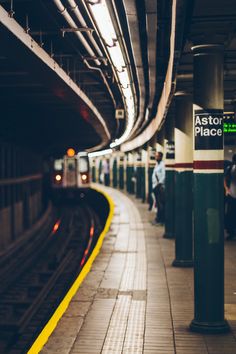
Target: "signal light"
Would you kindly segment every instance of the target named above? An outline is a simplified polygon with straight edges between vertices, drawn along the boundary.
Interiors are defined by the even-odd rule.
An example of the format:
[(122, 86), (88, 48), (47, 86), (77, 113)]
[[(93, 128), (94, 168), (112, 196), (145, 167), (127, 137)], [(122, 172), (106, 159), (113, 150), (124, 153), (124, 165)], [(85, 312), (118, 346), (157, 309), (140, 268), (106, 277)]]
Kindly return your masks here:
[(70, 157), (76, 156), (75, 155), (75, 150), (73, 148), (69, 148), (67, 151), (67, 156)]

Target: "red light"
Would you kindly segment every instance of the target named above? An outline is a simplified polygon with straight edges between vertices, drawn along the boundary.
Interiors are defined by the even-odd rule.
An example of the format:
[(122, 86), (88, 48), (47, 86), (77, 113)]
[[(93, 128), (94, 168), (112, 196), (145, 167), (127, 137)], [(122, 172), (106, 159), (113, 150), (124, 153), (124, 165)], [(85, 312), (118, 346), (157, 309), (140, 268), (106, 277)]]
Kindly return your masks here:
[(85, 257), (84, 256), (80, 264), (82, 266), (83, 265), (85, 261)]
[(91, 226), (90, 229), (90, 237), (92, 237), (94, 233), (94, 226)]
[(59, 228), (59, 227), (61, 221), (59, 220), (54, 224), (52, 232), (53, 234), (56, 233)]

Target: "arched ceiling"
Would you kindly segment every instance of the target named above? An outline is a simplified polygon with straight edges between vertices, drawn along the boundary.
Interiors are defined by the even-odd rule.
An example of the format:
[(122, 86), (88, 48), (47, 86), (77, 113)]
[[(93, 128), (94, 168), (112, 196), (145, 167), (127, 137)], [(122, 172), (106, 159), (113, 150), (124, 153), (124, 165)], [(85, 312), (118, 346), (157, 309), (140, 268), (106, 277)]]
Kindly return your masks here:
[[(109, 60), (107, 48), (101, 39), (91, 15), (88, 10), (89, 4), (87, 0), (13, 0), (0, 0), (0, 98), (2, 117), (1, 137), (31, 147), (42, 154), (61, 155), (69, 145), (78, 150), (107, 148), (113, 140), (121, 138), (127, 125), (127, 119), (115, 119), (115, 111), (125, 107), (121, 86), (117, 83), (116, 73)], [(235, 110), (236, 42), (236, 9), (234, 0), (197, 0), (193, 1), (179, 0), (125, 0), (121, 1), (109, 0), (108, 3), (126, 61), (126, 65), (130, 76), (135, 105), (135, 123), (127, 143), (122, 145), (123, 150), (129, 150), (145, 143), (163, 124), (176, 90), (192, 92), (192, 56), (191, 47), (196, 44), (207, 43), (223, 43), (225, 47), (225, 110)]]

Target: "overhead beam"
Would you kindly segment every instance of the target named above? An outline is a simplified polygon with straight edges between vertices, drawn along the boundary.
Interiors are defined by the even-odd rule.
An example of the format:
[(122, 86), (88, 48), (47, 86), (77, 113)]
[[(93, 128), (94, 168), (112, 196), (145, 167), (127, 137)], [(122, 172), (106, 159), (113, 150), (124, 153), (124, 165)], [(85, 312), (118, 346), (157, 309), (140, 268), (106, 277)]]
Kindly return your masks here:
[[(67, 74), (53, 58), (42, 48), (39, 45), (29, 34), (25, 32), (23, 28), (16, 22), (14, 18), (9, 17), (8, 12), (0, 5), (0, 20), (6, 31), (6, 41), (8, 36), (11, 36), (10, 41), (8, 37), (9, 46), (5, 46), (7, 50), (11, 50), (10, 46), (17, 42), (19, 43), (17, 50), (23, 50), (27, 57), (31, 52), (31, 61), (34, 61), (35, 65), (38, 65), (38, 70), (47, 71), (47, 77), (48, 85), (50, 85), (52, 78), (56, 81), (58, 86), (54, 89), (54, 93), (59, 95), (63, 94), (66, 99), (65, 91), (67, 91), (73, 102), (77, 99), (81, 101), (82, 105), (86, 108), (86, 115), (89, 114), (90, 118), (90, 124), (93, 124), (97, 132), (102, 138), (104, 146), (111, 140), (111, 136), (106, 122), (102, 116), (89, 98)], [(80, 108), (80, 112), (83, 118), (84, 107), (81, 109), (78, 104), (76, 105)]]

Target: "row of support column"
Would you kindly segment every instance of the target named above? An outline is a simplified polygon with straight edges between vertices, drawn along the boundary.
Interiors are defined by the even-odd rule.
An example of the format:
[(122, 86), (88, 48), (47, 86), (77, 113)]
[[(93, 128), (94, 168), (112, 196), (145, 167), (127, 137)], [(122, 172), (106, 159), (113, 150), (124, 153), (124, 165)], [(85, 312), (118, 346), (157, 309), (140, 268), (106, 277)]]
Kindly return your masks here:
[[(218, 45), (204, 45), (193, 47), (194, 63), (193, 97), (185, 93), (176, 93), (174, 120), (166, 120), (164, 127), (161, 131), (157, 133), (156, 150), (164, 151), (166, 170), (166, 213), (164, 238), (175, 238), (175, 258), (172, 265), (176, 267), (190, 267), (194, 265), (194, 318), (190, 326), (193, 331), (208, 333), (220, 333), (229, 331), (228, 323), (224, 320), (224, 233), (223, 162), (224, 158), (223, 141), (223, 111), (224, 107), (223, 94), (223, 48)], [(141, 156), (142, 152), (125, 154), (118, 164), (113, 164), (113, 174), (119, 177), (113, 177), (113, 187), (118, 186), (122, 189), (126, 186), (128, 192), (144, 200), (151, 194), (151, 177), (154, 166), (149, 163), (149, 148), (146, 146), (146, 156)], [(142, 163), (146, 159), (146, 165)]]
[[(175, 98), (175, 122), (174, 135), (175, 153), (174, 160), (172, 160), (173, 154), (166, 157), (166, 220), (164, 237), (171, 238), (175, 237), (175, 258), (172, 266), (183, 267), (194, 265), (194, 318), (189, 327), (194, 331), (206, 333), (223, 333), (230, 329), (224, 318), (224, 218), (223, 165), (224, 155), (223, 132), (223, 112), (224, 106), (223, 93), (223, 48), (218, 45), (204, 45), (193, 47), (194, 64), (193, 98), (186, 94), (178, 93)], [(167, 155), (169, 154), (170, 137), (167, 141)], [(194, 245), (192, 245), (192, 235), (194, 235)]]
[(103, 164), (105, 160), (109, 160), (109, 186), (122, 189), (126, 188), (127, 192), (134, 195), (138, 198), (140, 198), (143, 202), (148, 201), (148, 197), (151, 193), (151, 179), (152, 171), (154, 166), (153, 163), (150, 169), (149, 156), (148, 150), (143, 149), (133, 153), (130, 152), (125, 154), (120, 152), (115, 153), (97, 158), (90, 161), (91, 165), (91, 177), (93, 182), (105, 183), (105, 180), (103, 176)]

